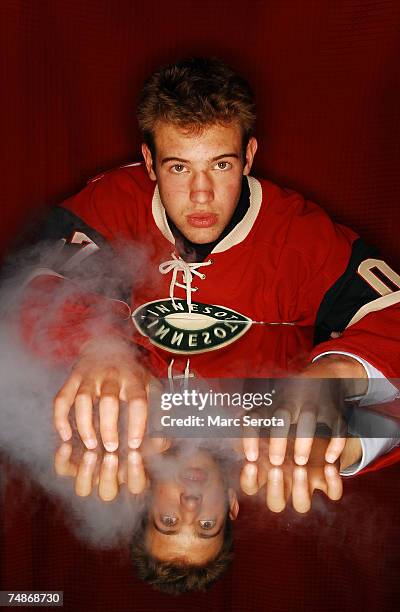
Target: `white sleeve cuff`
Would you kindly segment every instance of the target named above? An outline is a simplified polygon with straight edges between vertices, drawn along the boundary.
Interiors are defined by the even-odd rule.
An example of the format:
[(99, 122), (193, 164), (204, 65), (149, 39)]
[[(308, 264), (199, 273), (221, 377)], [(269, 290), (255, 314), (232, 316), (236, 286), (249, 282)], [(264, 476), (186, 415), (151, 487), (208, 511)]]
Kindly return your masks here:
[[(351, 357), (361, 363), (365, 369), (368, 377), (368, 386), (366, 394), (360, 397), (359, 406), (364, 406), (392, 401), (400, 396), (400, 390), (388, 381), (384, 375), (367, 361), (354, 354), (342, 351), (327, 351), (315, 357), (313, 361), (329, 354), (339, 354)], [(383, 437), (378, 438), (368, 437), (366, 438), (360, 437), (362, 452), (362, 456), (359, 462), (348, 467), (340, 472), (342, 476), (350, 476), (355, 475), (380, 456), (387, 453), (400, 443), (398, 436), (398, 428), (391, 419), (387, 419), (389, 426), (389, 430), (393, 427), (397, 430), (397, 437)], [(388, 431), (388, 435), (396, 433), (396, 431)], [(381, 419), (385, 418), (380, 414)]]
[(400, 444), (400, 440), (397, 438), (360, 438), (362, 449), (362, 456), (359, 462), (348, 467), (339, 473), (343, 476), (351, 476), (358, 473), (378, 457), (389, 452), (391, 450), (396, 446)]
[(399, 389), (389, 382), (381, 372), (365, 360), (354, 354), (342, 351), (327, 351), (317, 356), (313, 359), (313, 362), (326, 355), (331, 354), (339, 354), (351, 357), (363, 365), (367, 373), (368, 379), (368, 386), (366, 394), (360, 397), (359, 406), (368, 405), (392, 401), (398, 397), (400, 397), (400, 393)]

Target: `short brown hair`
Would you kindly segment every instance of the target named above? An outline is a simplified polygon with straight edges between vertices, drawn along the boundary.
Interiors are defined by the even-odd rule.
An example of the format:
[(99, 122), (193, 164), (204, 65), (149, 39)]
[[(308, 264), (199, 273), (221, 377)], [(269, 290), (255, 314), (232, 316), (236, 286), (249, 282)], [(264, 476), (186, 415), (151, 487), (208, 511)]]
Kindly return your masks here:
[(200, 132), (204, 127), (219, 123), (224, 125), (236, 120), (240, 125), (243, 135), (243, 147), (245, 148), (252, 133), (255, 120), (255, 106), (253, 93), (247, 81), (221, 60), (213, 58), (190, 57), (156, 71), (145, 83), (140, 96), (137, 113), (138, 122), (145, 141), (154, 157), (154, 130), (158, 121), (172, 123), (181, 128)]
[(216, 557), (204, 565), (198, 565), (186, 564), (181, 561), (161, 561), (150, 554), (146, 547), (145, 536), (148, 520), (146, 515), (142, 521), (132, 540), (131, 555), (139, 577), (159, 591), (175, 595), (190, 591), (206, 591), (225, 572), (233, 557), (233, 541), (232, 524), (228, 515), (226, 519), (224, 530), (222, 547)]

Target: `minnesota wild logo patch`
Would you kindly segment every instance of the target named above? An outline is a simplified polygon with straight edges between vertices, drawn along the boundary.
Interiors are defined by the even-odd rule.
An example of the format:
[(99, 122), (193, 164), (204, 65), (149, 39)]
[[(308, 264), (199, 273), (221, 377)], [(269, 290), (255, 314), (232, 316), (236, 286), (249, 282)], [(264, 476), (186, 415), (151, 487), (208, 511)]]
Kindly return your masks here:
[(248, 331), (251, 325), (251, 319), (231, 309), (222, 306), (193, 302), (191, 306), (191, 313), (185, 300), (175, 299), (175, 306), (171, 299), (164, 299), (147, 303), (137, 308), (132, 315), (133, 320), (139, 332), (148, 338), (152, 343), (169, 352), (186, 354), (201, 353), (218, 349), (235, 341)]

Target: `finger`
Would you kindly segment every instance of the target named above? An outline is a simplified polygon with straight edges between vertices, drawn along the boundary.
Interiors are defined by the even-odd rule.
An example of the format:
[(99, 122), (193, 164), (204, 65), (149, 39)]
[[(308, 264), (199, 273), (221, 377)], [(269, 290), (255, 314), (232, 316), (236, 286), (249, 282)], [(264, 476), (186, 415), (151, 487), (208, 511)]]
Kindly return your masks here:
[(80, 464), (76, 478), (75, 485), (75, 491), (77, 495), (81, 497), (85, 497), (90, 495), (92, 491), (93, 481), (93, 476), (97, 460), (97, 454), (92, 451), (86, 451), (83, 456)]
[(129, 391), (128, 410), (128, 446), (132, 449), (137, 449), (141, 444), (146, 430), (147, 412), (147, 396), (144, 384), (140, 383), (131, 387)]
[(93, 383), (85, 382), (80, 386), (75, 399), (75, 417), (78, 431), (83, 442), (88, 449), (92, 449), (96, 448), (97, 444), (96, 434), (93, 425), (93, 411), (94, 391), (94, 387)]
[(269, 449), (269, 459), (271, 463), (276, 466), (280, 466), (283, 462), (285, 457), (287, 446), (287, 438), (285, 437), (283, 438), (271, 438)]
[(293, 478), (292, 473), (292, 469), (283, 470), (284, 480), (284, 492), (286, 504), (288, 502), (292, 494)]
[(127, 482), (129, 491), (133, 494), (138, 494), (142, 493), (145, 488), (147, 484), (147, 479), (144, 466), (143, 461), (141, 454), (137, 451), (130, 451), (128, 454), (128, 480)]
[(251, 438), (243, 437), (243, 450), (246, 460), (252, 462), (257, 461), (259, 454), (259, 437)]
[(172, 442), (170, 438), (164, 437), (157, 437), (153, 438), (149, 438), (143, 442), (141, 449), (141, 453), (142, 453), (146, 456), (163, 453), (170, 448)]
[(258, 489), (260, 489), (267, 483), (268, 477), (269, 472), (272, 466), (268, 458), (268, 454), (266, 450), (262, 453), (260, 448), (260, 457), (257, 463), (257, 475)]
[(336, 467), (337, 466), (329, 465), (324, 468), (327, 485), (327, 493), (328, 497), (332, 500), (337, 500), (341, 499), (343, 492), (343, 484), (342, 479)]
[(61, 438), (65, 441), (69, 440), (73, 434), (68, 420), (68, 416), (71, 408), (74, 403), (77, 392), (81, 383), (81, 375), (73, 372), (58, 392), (54, 400), (54, 425)]
[(100, 428), (101, 437), (105, 448), (108, 452), (114, 452), (118, 447), (118, 426), (119, 404), (119, 396), (120, 390), (119, 383), (114, 380), (106, 380), (101, 387), (101, 394), (99, 402)]
[(346, 444), (346, 438), (333, 437), (330, 441), (326, 450), (325, 456), (325, 460), (329, 463), (334, 463), (339, 458), (343, 451)]
[(65, 476), (70, 476), (75, 477), (77, 470), (77, 466), (73, 464), (70, 460), (72, 453), (72, 445), (68, 443), (63, 443), (57, 450), (55, 454), (54, 465), (55, 471), (58, 475)]
[(302, 407), (298, 419), (296, 430), (296, 438), (294, 448), (294, 460), (297, 465), (305, 465), (308, 461), (311, 451), (317, 423), (316, 414), (316, 406), (313, 404), (308, 404)]
[(259, 488), (258, 485), (258, 466), (254, 463), (246, 463), (243, 467), (240, 476), (240, 485), (243, 492), (248, 495), (253, 495), (257, 493)]
[(103, 459), (100, 471), (99, 484), (98, 489), (99, 497), (104, 501), (111, 501), (118, 495), (118, 457), (113, 454), (106, 453)]
[(317, 467), (308, 467), (308, 477), (310, 494), (312, 495), (315, 490), (319, 490), (327, 494), (327, 483), (323, 468), (319, 466)]
[(273, 416), (278, 420), (282, 420), (284, 424), (283, 426), (271, 428), (269, 448), (269, 459), (272, 464), (278, 466), (282, 464), (285, 457), (287, 446), (287, 437), (289, 432), (291, 421), (291, 411), (287, 408), (281, 408), (276, 410)]
[(118, 474), (118, 484), (121, 485), (127, 482), (128, 473), (127, 466), (127, 462), (125, 461), (119, 461)]
[[(248, 461), (256, 461), (259, 455), (259, 451), (260, 427), (252, 425), (243, 425), (242, 428), (243, 453)], [(249, 416), (256, 418), (258, 416), (260, 416), (257, 411), (252, 410)]]
[(286, 505), (284, 489), (284, 482), (282, 469), (278, 467), (274, 467), (269, 470), (266, 491), (266, 503), (268, 508), (273, 512), (278, 513), (283, 511)]
[(294, 509), (300, 513), (305, 513), (309, 511), (311, 506), (311, 501), (308, 483), (307, 470), (303, 467), (296, 466), (293, 471), (292, 500)]

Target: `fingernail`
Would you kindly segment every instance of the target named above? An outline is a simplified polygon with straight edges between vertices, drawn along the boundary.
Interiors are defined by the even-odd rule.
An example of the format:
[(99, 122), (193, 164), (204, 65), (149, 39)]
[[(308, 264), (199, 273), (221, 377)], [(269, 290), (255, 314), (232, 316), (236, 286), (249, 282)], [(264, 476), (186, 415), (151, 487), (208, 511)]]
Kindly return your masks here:
[(270, 471), (270, 480), (275, 483), (279, 483), (282, 481), (283, 477), (283, 475), (281, 469), (276, 468), (272, 468)]
[(330, 463), (334, 463), (336, 459), (336, 456), (334, 454), (330, 453), (326, 455), (326, 461)]
[(257, 470), (256, 465), (252, 464), (246, 464), (245, 467), (246, 473), (248, 477), (253, 477), (251, 476), (257, 475)]
[(118, 447), (118, 443), (114, 442), (106, 442), (108, 443), (104, 443), (105, 449), (109, 452), (114, 452)]
[(129, 440), (129, 444), (128, 442), (130, 448), (135, 449), (139, 447), (141, 443), (141, 439), (139, 438), (134, 438)]
[(117, 461), (117, 456), (112, 454), (108, 454), (110, 455), (105, 455), (103, 461), (104, 461), (106, 465), (111, 466), (115, 465), (115, 464)]
[(299, 469), (294, 471), (294, 476), (296, 480), (301, 481), (305, 481), (307, 476), (306, 471), (305, 469)]
[(258, 453), (256, 451), (252, 450), (250, 451), (248, 451), (246, 455), (248, 461), (256, 461), (258, 457)]
[(336, 470), (334, 466), (333, 465), (329, 465), (325, 467), (325, 472), (328, 477), (332, 477), (336, 475)]
[(140, 454), (137, 452), (130, 452), (128, 456), (130, 462), (136, 465), (137, 464), (139, 464), (141, 460)]
[(275, 465), (281, 465), (281, 464), (283, 460), (282, 456), (278, 455), (272, 455), (270, 458), (271, 463)]
[(94, 439), (87, 439), (85, 442), (85, 444), (88, 449), (92, 449), (96, 448), (97, 444), (97, 441)]
[(84, 462), (89, 465), (92, 465), (97, 462), (97, 457), (96, 453), (93, 453), (89, 452), (84, 455)]
[(70, 439), (71, 435), (69, 431), (65, 429), (63, 429), (59, 431), (60, 437), (61, 437), (63, 441), (67, 441)]
[(304, 456), (297, 456), (296, 454), (295, 458), (295, 462), (299, 465), (305, 465), (307, 462), (307, 458)]

